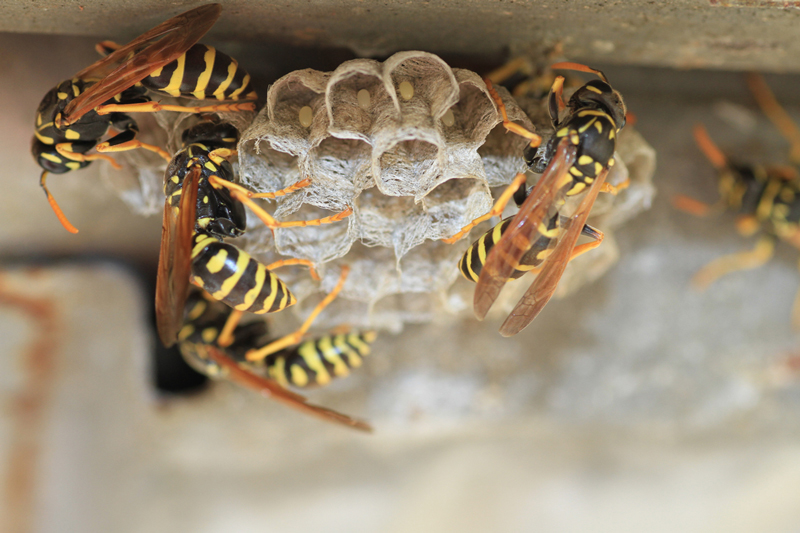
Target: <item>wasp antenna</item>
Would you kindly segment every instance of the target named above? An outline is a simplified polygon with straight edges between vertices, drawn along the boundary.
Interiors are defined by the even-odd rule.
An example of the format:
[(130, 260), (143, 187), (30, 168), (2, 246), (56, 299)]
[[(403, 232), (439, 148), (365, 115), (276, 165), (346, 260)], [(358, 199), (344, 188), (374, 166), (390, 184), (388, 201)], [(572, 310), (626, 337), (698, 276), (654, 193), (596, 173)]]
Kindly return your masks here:
[(554, 64), (549, 67), (552, 69), (558, 69), (571, 70), (585, 72), (589, 73), (593, 73), (600, 77), (604, 82), (609, 83), (607, 78), (603, 72), (599, 70), (592, 68), (582, 64), (570, 62), (560, 62)]
[(74, 234), (76, 234), (80, 231), (71, 224), (51, 194), (46, 186), (46, 179), (48, 172), (44, 170), (40, 177), (40, 185), (44, 191), (50, 205), (58, 219), (66, 230)]

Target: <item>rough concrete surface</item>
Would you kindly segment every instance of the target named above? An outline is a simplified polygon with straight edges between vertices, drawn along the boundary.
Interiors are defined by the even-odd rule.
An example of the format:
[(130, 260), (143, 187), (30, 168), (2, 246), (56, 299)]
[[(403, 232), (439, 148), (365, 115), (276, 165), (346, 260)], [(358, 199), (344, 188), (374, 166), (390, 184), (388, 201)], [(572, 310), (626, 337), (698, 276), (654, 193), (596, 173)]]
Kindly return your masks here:
[[(314, 401), (373, 421), (377, 433), (365, 437), (300, 415), (223, 382), (197, 396), (156, 402), (144, 376), (152, 335), (142, 317), (151, 304), (138, 284), (117, 267), (75, 266), (38, 272), (14, 271), (3, 275), (5, 293), (53, 301), (59, 342), (50, 355), (51, 373), (33, 375), (25, 362), (40, 325), (8, 297), (0, 301), (2, 357), (7, 369), (1, 383), (0, 470), (6, 494), (0, 507), (0, 530), (17, 532), (306, 531), (388, 532), (583, 531), (791, 532), (800, 529), (797, 481), (800, 470), (800, 380), (797, 371), (798, 336), (790, 328), (789, 313), (799, 283), (796, 251), (783, 247), (767, 267), (726, 277), (701, 294), (688, 288), (690, 276), (711, 259), (753, 246), (735, 233), (731, 214), (702, 220), (674, 210), (668, 201), (677, 192), (713, 202), (717, 197), (713, 169), (694, 145), (690, 131), (701, 120), (724, 151), (763, 161), (785, 163), (786, 143), (754, 108), (739, 74), (608, 67), (607, 73), (638, 118), (637, 128), (659, 153), (655, 206), (617, 234), (621, 262), (604, 277), (565, 300), (552, 302), (530, 328), (510, 340), (496, 334), (497, 323), (479, 324), (469, 318), (447, 329), (434, 325), (411, 327), (398, 337), (382, 336), (364, 367), (350, 378), (310, 395)], [(93, 59), (89, 39), (2, 35), (4, 75), (0, 80), (3, 110), (1, 183), (6, 199), (0, 244), (4, 254), (20, 257), (98, 251), (141, 259), (156, 254), (159, 220), (135, 217), (86, 171), (50, 183), (83, 233), (70, 237), (56, 223), (36, 183), (38, 172), (27, 154), (34, 107), (47, 89)], [(800, 119), (796, 77), (767, 78), (795, 118)], [(30, 382), (38, 404), (24, 403)], [(783, 16), (794, 12), (765, 10)]]
[[(251, 0), (220, 1), (225, 10), (210, 35), (214, 38), (261, 43), (267, 42), (318, 47), (344, 47), (364, 56), (387, 55), (400, 50), (424, 50), (436, 53), (488, 55), (545, 44), (562, 43), (567, 56), (593, 62), (697, 68), (761, 69), (785, 72), (800, 71), (800, 42), (795, 38), (800, 15), (795, 3), (771, 0), (674, 0), (666, 2), (643, 0), (611, 1), (514, 0), (499, 2), (483, 0), (412, 2), (401, 0), (386, 0), (376, 3), (359, 0), (326, 0), (310, 2), (259, 2)], [(164, 2), (157, 0), (127, 2), (120, 0), (67, 0), (46, 5), (28, 0), (6, 0), (0, 7), (0, 31), (27, 32), (131, 38), (175, 14), (203, 3), (194, 1)]]

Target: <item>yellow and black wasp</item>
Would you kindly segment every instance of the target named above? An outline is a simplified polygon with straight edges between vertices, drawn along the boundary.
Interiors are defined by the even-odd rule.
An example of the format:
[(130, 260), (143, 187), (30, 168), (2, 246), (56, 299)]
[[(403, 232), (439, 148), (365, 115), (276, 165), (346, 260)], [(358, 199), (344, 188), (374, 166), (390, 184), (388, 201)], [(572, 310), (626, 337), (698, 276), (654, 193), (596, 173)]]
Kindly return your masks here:
[[(695, 276), (692, 282), (699, 288), (704, 289), (722, 276), (736, 271), (757, 268), (772, 259), (777, 241), (784, 241), (800, 249), (800, 131), (777, 101), (762, 77), (752, 73), (748, 78), (748, 84), (753, 95), (764, 112), (790, 142), (790, 166), (776, 165), (744, 164), (730, 160), (710, 138), (704, 126), (697, 124), (693, 133), (698, 146), (718, 172), (720, 200), (713, 206), (685, 196), (677, 196), (673, 203), (680, 209), (702, 216), (728, 209), (739, 213), (736, 223), (737, 230), (745, 237), (760, 233), (760, 237), (754, 249), (718, 258), (701, 269)], [(792, 316), (795, 327), (800, 327), (800, 291), (795, 300)]]
[(327, 335), (303, 342), (293, 348), (284, 348), (255, 363), (248, 362), (247, 353), (254, 347), (264, 345), (269, 336), (267, 322), (262, 320), (237, 325), (230, 333), (231, 340), (221, 343), (220, 338), (229, 322), (231, 309), (196, 289), (187, 297), (184, 322), (179, 334), (178, 346), (186, 362), (198, 371), (213, 378), (227, 378), (309, 414), (365, 431), (372, 430), (368, 424), (331, 410), (308, 403), (302, 396), (285, 389), (290, 385), (301, 388), (326, 385), (331, 379), (348, 375), (351, 369), (360, 366), (363, 359), (370, 354), (370, 345), (377, 338), (374, 332), (352, 332)]
[[(620, 94), (612, 88), (603, 72), (575, 63), (556, 63), (550, 69), (564, 69), (595, 73), (601, 79), (588, 82), (580, 87), (565, 105), (562, 96), (564, 77), (556, 76), (548, 100), (548, 110), (556, 134), (544, 145), (540, 136), (509, 120), (502, 101), (488, 79), (487, 86), (502, 115), (505, 128), (530, 140), (523, 155), (532, 171), (544, 173), (531, 191), (525, 190), (526, 174), (519, 173), (487, 214), (475, 220), (445, 242), (455, 242), (464, 236), (477, 224), (500, 214), (514, 195), (520, 204), (520, 210), (512, 219), (503, 221), (473, 244), (462, 258), (460, 266), (467, 279), (477, 280), (474, 302), (475, 315), (480, 319), (484, 318), (507, 281), (532, 270), (539, 272), (536, 279), (501, 327), (500, 333), (506, 336), (517, 334), (536, 317), (552, 296), (568, 262), (572, 258), (599, 245), (603, 237), (603, 233), (585, 224), (599, 191), (615, 193), (626, 184), (615, 187), (605, 183), (609, 168), (613, 166), (617, 135), (626, 123), (626, 107)], [(573, 213), (565, 214), (567, 202), (572, 197), (581, 198)], [(575, 247), (580, 234), (591, 236), (596, 241)]]
[[(129, 113), (166, 110), (192, 112), (239, 111), (255, 109), (256, 92), (251, 87), (249, 74), (238, 66), (234, 59), (210, 47), (196, 43), (213, 25), (220, 15), (222, 7), (217, 4), (208, 4), (183, 13), (166, 21), (123, 46), (106, 41), (98, 45), (98, 50), (106, 56), (46, 93), (37, 110), (32, 151), (34, 157), (43, 170), (40, 181), (50, 203), (62, 224), (73, 233), (78, 232), (68, 221), (48, 190), (45, 181), (48, 173), (59, 174), (85, 167), (94, 160), (103, 159), (118, 167), (113, 158), (102, 153), (87, 154), (94, 147), (98, 153), (144, 148), (156, 152), (169, 162), (170, 156), (160, 148), (137, 140), (138, 126)], [(150, 93), (165, 96), (215, 100), (228, 103), (191, 107), (164, 105), (151, 101)], [(111, 127), (118, 132), (105, 142), (99, 143)]]

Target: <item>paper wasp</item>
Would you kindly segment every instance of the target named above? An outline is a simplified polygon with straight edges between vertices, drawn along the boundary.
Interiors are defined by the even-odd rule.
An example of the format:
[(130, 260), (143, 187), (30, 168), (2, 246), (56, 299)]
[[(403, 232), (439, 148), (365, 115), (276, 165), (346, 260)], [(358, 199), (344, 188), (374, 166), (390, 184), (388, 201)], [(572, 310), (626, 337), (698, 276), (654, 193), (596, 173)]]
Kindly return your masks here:
[[(513, 195), (521, 205), (519, 212), (509, 221), (503, 221), (486, 235), (474, 243), (461, 260), (461, 269), (467, 279), (478, 279), (474, 299), (475, 314), (480, 319), (484, 318), (507, 281), (532, 270), (539, 272), (536, 279), (500, 328), (501, 335), (511, 336), (525, 328), (540, 312), (552, 296), (569, 260), (601, 243), (604, 234), (585, 224), (593, 204), (600, 191), (615, 193), (628, 184), (615, 187), (605, 183), (609, 168), (613, 166), (617, 134), (625, 125), (626, 107), (620, 94), (612, 88), (603, 72), (575, 63), (556, 63), (550, 68), (582, 71), (596, 74), (601, 79), (588, 82), (573, 93), (568, 103), (564, 103), (562, 96), (564, 77), (557, 76), (548, 97), (548, 111), (556, 134), (544, 145), (540, 136), (509, 120), (502, 100), (487, 78), (487, 86), (499, 109), (506, 129), (530, 140), (523, 155), (531, 170), (544, 173), (531, 191), (525, 190), (526, 174), (519, 173), (487, 214), (475, 220), (445, 242), (455, 242), (464, 236), (477, 224), (501, 213)], [(575, 246), (581, 234), (591, 236), (595, 241), (579, 246)]]
[[(702, 124), (695, 125), (693, 133), (698, 146), (718, 172), (720, 200), (713, 206), (685, 196), (677, 196), (673, 201), (676, 207), (702, 217), (726, 209), (738, 211), (736, 226), (739, 233), (745, 237), (761, 232), (755, 249), (718, 258), (701, 269), (693, 278), (693, 283), (700, 288), (705, 288), (721, 277), (736, 271), (757, 268), (770, 260), (774, 253), (775, 246), (780, 239), (800, 249), (800, 131), (777, 101), (762, 77), (752, 73), (747, 80), (751, 91), (762, 110), (789, 142), (791, 148), (789, 158), (792, 166), (742, 164), (729, 160), (713, 142)], [(800, 291), (793, 304), (792, 321), (795, 327), (800, 327)]]
[[(249, 74), (239, 67), (234, 59), (210, 47), (196, 43), (213, 25), (220, 15), (222, 6), (210, 3), (171, 18), (123, 46), (107, 41), (99, 44), (98, 49), (104, 57), (48, 92), (37, 108), (32, 153), (43, 170), (40, 181), (51, 206), (65, 228), (74, 233), (78, 231), (68, 221), (48, 190), (45, 181), (49, 172), (59, 174), (85, 167), (95, 160), (104, 159), (119, 168), (114, 159), (103, 153), (86, 154), (93, 148), (98, 152), (111, 152), (142, 148), (155, 152), (169, 162), (170, 156), (160, 148), (137, 140), (138, 126), (130, 113), (166, 110), (197, 113), (202, 112), (254, 110), (256, 94), (251, 87)], [(215, 100), (228, 103), (191, 107), (161, 104), (151, 100), (149, 93), (164, 96)], [(111, 127), (118, 132), (105, 142), (99, 143)]]
[[(256, 363), (248, 362), (247, 355), (253, 347), (262, 345), (268, 337), (267, 323), (262, 320), (236, 326), (230, 333), (231, 341), (220, 344), (220, 338), (230, 321), (231, 309), (196, 289), (189, 296), (186, 302), (184, 323), (180, 331), (178, 345), (185, 360), (198, 371), (213, 378), (226, 378), (306, 413), (360, 430), (372, 431), (368, 424), (345, 415), (307, 402), (304, 397), (286, 389), (289, 384), (299, 387), (323, 386), (333, 378), (347, 375), (351, 368), (360, 366), (362, 359), (370, 354), (370, 344), (377, 338), (374, 332), (334, 334), (307, 341), (292, 349), (285, 348)], [(257, 373), (259, 369), (267, 373), (269, 378)]]
[[(313, 277), (318, 278), (310, 260), (288, 259), (265, 265), (237, 247), (222, 240), (239, 236), (247, 229), (243, 202), (251, 208), (269, 228), (316, 225), (338, 221), (350, 214), (352, 209), (326, 218), (304, 221), (278, 222), (255, 203), (252, 198), (276, 198), (308, 185), (307, 179), (276, 192), (255, 194), (234, 183), (233, 168), (227, 159), (236, 155), (235, 147), (238, 141), (238, 130), (228, 123), (203, 119), (199, 123), (185, 130), (182, 137), (185, 147), (173, 157), (166, 170), (164, 190), (166, 197), (156, 296), (156, 311), (159, 336), (166, 346), (174, 344), (182, 324), (184, 304), (190, 282), (204, 289), (216, 299), (236, 309), (226, 330), (230, 334), (244, 311), (260, 314), (281, 311), (297, 302), (289, 288), (270, 270), (287, 265), (308, 265)], [(223, 343), (230, 338), (226, 334), (222, 336)]]

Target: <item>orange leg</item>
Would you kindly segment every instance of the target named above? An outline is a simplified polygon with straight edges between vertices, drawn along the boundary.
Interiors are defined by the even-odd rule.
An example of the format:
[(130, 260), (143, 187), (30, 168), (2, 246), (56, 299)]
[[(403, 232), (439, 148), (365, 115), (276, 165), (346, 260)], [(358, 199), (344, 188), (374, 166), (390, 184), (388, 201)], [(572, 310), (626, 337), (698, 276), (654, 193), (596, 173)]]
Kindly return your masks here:
[(112, 146), (107, 142), (100, 143), (96, 147), (97, 152), (115, 152), (126, 151), (141, 148), (156, 153), (168, 162), (172, 159), (168, 153), (159, 147), (142, 142), (138, 140), (133, 140)]
[(698, 289), (702, 290), (706, 289), (709, 285), (721, 277), (730, 273), (742, 270), (754, 269), (765, 264), (773, 256), (775, 244), (774, 238), (766, 237), (762, 237), (753, 250), (729, 255), (721, 257), (713, 261), (704, 267), (693, 277), (692, 282)]
[(601, 187), (601, 192), (608, 193), (613, 195), (617, 195), (620, 191), (625, 189), (630, 186), (630, 178), (628, 178), (618, 185), (612, 185), (607, 182), (604, 182)]
[(499, 84), (518, 72), (522, 72), (526, 77), (532, 75), (534, 70), (533, 67), (528, 60), (524, 56), (520, 56), (488, 74), (486, 78), (495, 84)]
[(342, 289), (349, 273), (349, 266), (345, 265), (342, 269), (340, 278), (337, 284), (334, 288), (314, 309), (298, 330), (271, 343), (262, 348), (248, 351), (246, 357), (248, 361), (258, 361), (262, 360), (269, 355), (290, 346), (297, 344), (301, 341), (303, 336), (311, 326), (317, 317), (338, 295)]
[(800, 164), (800, 130), (776, 99), (761, 75), (753, 73), (747, 76), (748, 86), (765, 115), (766, 115), (780, 131), (790, 144), (790, 160), (795, 164)]
[(98, 160), (104, 160), (109, 162), (115, 170), (119, 170), (123, 167), (110, 156), (102, 154), (82, 154), (71, 151), (72, 143), (60, 143), (55, 146), (57, 152), (64, 157), (73, 161), (82, 162)]
[[(351, 215), (354, 211), (349, 207), (341, 212), (331, 216), (322, 218), (303, 221), (293, 221), (279, 222), (251, 199), (251, 193), (239, 185), (234, 184), (226, 180), (210, 177), (210, 183), (216, 188), (224, 187), (230, 189), (232, 198), (241, 202), (248, 206), (259, 219), (270, 229), (295, 227), (317, 226), (339, 221)], [(296, 184), (285, 189), (270, 194), (280, 196), (298, 188)]]
[(265, 199), (272, 199), (286, 195), (306, 187), (312, 183), (311, 178), (305, 178), (281, 190), (267, 193), (255, 193), (237, 184), (211, 176), (210, 183), (216, 188), (226, 187), (241, 194), (245, 195), (249, 198)]
[(270, 271), (279, 268), (283, 266), (300, 265), (304, 265), (309, 267), (310, 274), (312, 278), (316, 281), (320, 281), (321, 279), (315, 268), (314, 263), (309, 260), (293, 258), (294, 259), (286, 259), (277, 261), (266, 266), (266, 269)]
[(231, 103), (210, 105), (206, 106), (192, 106), (164, 105), (154, 102), (145, 102), (133, 104), (113, 104), (98, 106), (95, 111), (100, 115), (105, 115), (114, 112), (128, 113), (170, 111), (193, 113), (226, 112), (254, 111), (257, 105), (253, 102)]
[(225, 325), (222, 330), (217, 339), (217, 344), (223, 348), (230, 346), (234, 340), (233, 333), (240, 321), (244, 311), (233, 309), (232, 310), (226, 321)]
[(702, 124), (696, 124), (693, 130), (694, 137), (698, 146), (715, 168), (719, 170), (725, 168), (727, 165), (727, 159), (720, 149), (716, 146), (710, 138), (705, 128)]
[(565, 80), (563, 76), (557, 76), (554, 81), (550, 91), (554, 92), (557, 104), (558, 111), (559, 115), (566, 107), (566, 105), (563, 99), (563, 85)]
[(487, 220), (494, 216), (500, 216), (508, 203), (520, 186), (524, 186), (526, 182), (526, 175), (523, 173), (518, 173), (512, 182), (501, 195), (491, 210), (486, 214), (473, 220), (471, 223), (465, 226), (456, 234), (449, 238), (441, 239), (448, 244), (453, 244), (469, 233), (471, 229), (482, 222)]
[(572, 251), (569, 260), (570, 261), (591, 250), (600, 246), (604, 239), (604, 233), (591, 226), (586, 225), (583, 230), (584, 235), (590, 236), (594, 240), (590, 242), (575, 246)]
[(507, 131), (515, 133), (525, 138), (530, 140), (530, 146), (535, 148), (541, 144), (542, 138), (538, 135), (528, 130), (524, 127), (518, 124), (511, 122), (508, 118), (505, 105), (489, 79), (484, 79), (487, 89), (495, 102), (503, 118), (503, 124)]
[(560, 62), (551, 65), (550, 68), (554, 70), (560, 69), (577, 71), (591, 73), (598, 75), (602, 80), (608, 83), (608, 81), (606, 77), (602, 71), (594, 69), (582, 64), (570, 62)]

